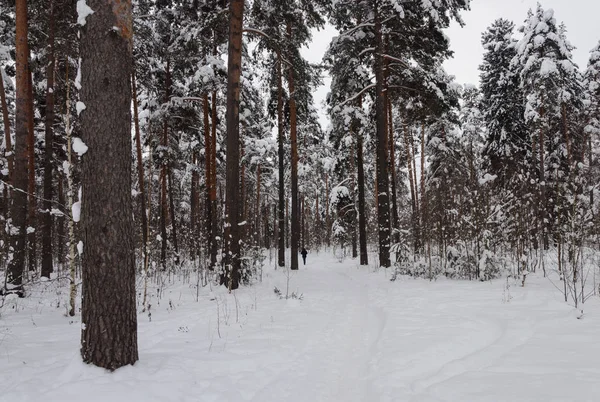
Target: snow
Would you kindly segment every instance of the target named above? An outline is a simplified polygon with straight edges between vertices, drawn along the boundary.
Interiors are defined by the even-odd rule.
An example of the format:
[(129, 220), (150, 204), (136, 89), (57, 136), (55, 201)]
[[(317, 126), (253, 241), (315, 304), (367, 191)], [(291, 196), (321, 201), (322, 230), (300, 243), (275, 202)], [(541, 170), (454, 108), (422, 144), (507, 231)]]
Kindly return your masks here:
[[(81, 65), (82, 61), (80, 57), (78, 60), (78, 68), (76, 76), (74, 83), (75, 87), (79, 90), (81, 90), (82, 86), (81, 85)], [(79, 116), (79, 111), (78, 114)]]
[(77, 101), (76, 105), (76, 109), (77, 115), (78, 117), (80, 115), (82, 111), (86, 109), (86, 105), (82, 102), (81, 101)]
[(600, 318), (600, 302), (596, 297), (586, 303), (583, 317), (561, 299), (551, 282), (532, 272), (524, 288), (507, 279), (490, 282), (410, 279), (402, 277), (391, 283), (389, 270), (358, 266), (353, 259), (338, 263), (331, 252), (309, 253), (306, 266), (290, 275), (290, 290), (303, 298), (281, 299), (273, 293), (276, 286), (285, 297), (288, 270), (265, 268), (264, 282), (229, 293), (222, 287), (202, 287), (196, 302), (196, 291), (190, 283), (166, 281), (158, 300), (156, 284), (150, 289), (151, 321), (147, 312), (138, 314), (140, 362), (112, 373), (82, 363), (79, 354), (81, 316), (65, 317), (62, 299), (67, 296), (66, 287), (54, 288), (56, 281), (39, 284), (29, 299), (12, 298), (0, 313), (0, 391), (0, 401), (59, 401), (63, 402), (88, 401), (166, 402), (171, 401), (252, 401), (256, 402), (357, 401), (467, 401), (471, 402), (594, 401), (597, 395)]
[(72, 208), (72, 212), (73, 220), (74, 222), (78, 222), (80, 221), (81, 211), (81, 201), (76, 201), (78, 202), (73, 203)]
[(86, 144), (78, 137), (73, 137), (72, 148), (75, 153), (80, 157), (84, 155), (88, 150), (88, 148)]
[(78, 16), (77, 21), (78, 24), (82, 26), (86, 26), (86, 18), (90, 15), (94, 13), (94, 12), (87, 4), (85, 0), (78, 0), (76, 8)]
[(79, 257), (80, 256), (83, 254), (83, 248), (84, 246), (83, 241), (80, 240), (77, 244), (77, 249)]

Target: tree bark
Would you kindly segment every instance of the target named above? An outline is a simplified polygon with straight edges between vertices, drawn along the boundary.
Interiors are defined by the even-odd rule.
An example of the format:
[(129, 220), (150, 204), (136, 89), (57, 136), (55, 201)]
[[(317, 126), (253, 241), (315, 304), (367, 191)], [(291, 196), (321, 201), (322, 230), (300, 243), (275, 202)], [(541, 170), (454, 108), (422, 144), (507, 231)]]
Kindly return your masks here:
[(227, 148), (226, 199), (225, 253), (225, 277), (221, 280), (230, 290), (239, 288), (241, 258), (240, 251), (240, 244), (239, 207), (241, 202), (240, 197), (240, 142), (239, 117), (240, 85), (242, 54), (242, 27), (244, 7), (244, 0), (231, 0), (229, 7), (230, 14), (229, 27), (228, 72), (226, 121), (227, 127)]
[[(389, 97), (387, 97), (388, 119), (389, 143), (389, 166), (391, 182), (390, 190), (391, 192), (393, 227), (393, 238), (396, 245), (400, 244), (399, 223), (399, 218), (397, 202), (396, 176), (395, 155), (395, 145), (393, 124), (392, 107)], [(399, 261), (400, 253), (396, 251), (396, 261)]]
[[(160, 199), (161, 209), (160, 223), (161, 227), (161, 260), (162, 270), (166, 272), (167, 242), (167, 223), (169, 218), (168, 205), (167, 183), (169, 179), (170, 181), (168, 167), (168, 148), (169, 144), (168, 139), (168, 121), (165, 114), (163, 125), (162, 141), (161, 144), (163, 148), (163, 157), (161, 169), (161, 195)], [(170, 59), (167, 58), (166, 66), (165, 97), (165, 104), (169, 103), (170, 93)]]
[(377, 52), (375, 59), (376, 93), (376, 100), (375, 104), (376, 111), (377, 153), (376, 157), (377, 175), (378, 213), (379, 251), (379, 265), (386, 268), (391, 266), (390, 255), (390, 230), (389, 189), (387, 145), (387, 111), (386, 94), (384, 91), (384, 66), (383, 57), (384, 49), (382, 33), (382, 25), (379, 13), (379, 5), (375, 1), (374, 6), (375, 37)]
[(29, 53), (27, 37), (28, 26), (27, 21), (27, 0), (16, 0), (16, 85), (15, 150), (13, 178), (14, 190), (11, 197), (10, 216), (11, 221), (9, 241), (9, 249), (13, 249), (9, 256), (6, 281), (4, 285), (5, 293), (16, 293), (21, 297), (25, 296), (22, 285), (22, 278), (25, 264), (26, 244), (27, 190), (28, 182), (27, 171), (28, 105), (28, 59)]
[(53, 192), (53, 150), (54, 134), (53, 130), (55, 116), (54, 109), (54, 86), (55, 58), (54, 47), (55, 31), (54, 0), (50, 0), (48, 10), (49, 14), (48, 21), (49, 25), (48, 32), (48, 58), (46, 72), (46, 78), (47, 82), (46, 95), (45, 132), (45, 149), (44, 162), (43, 193), (42, 238), (42, 257), (41, 276), (48, 278), (53, 271), (53, 263), (52, 240), (53, 216), (51, 213)]
[(87, 107), (81, 115), (82, 138), (90, 149), (82, 158), (82, 218), (84, 251), (83, 255), (82, 320), (81, 354), (84, 362), (112, 370), (138, 361), (133, 213), (131, 190), (131, 155), (132, 151), (131, 128), (132, 17), (130, 0), (107, 2), (103, 0), (86, 0), (95, 13), (87, 17), (86, 25), (82, 28), (81, 51), (82, 63), (81, 100)]
[[(212, 201), (211, 197), (212, 191), (212, 155), (211, 132), (209, 120), (209, 104), (208, 95), (206, 92), (203, 96), (203, 117), (204, 131), (205, 153), (205, 172), (206, 194), (205, 221), (206, 243), (206, 252), (210, 255), (214, 238), (212, 222)], [(210, 270), (214, 270), (214, 266), (212, 263), (208, 265)]]
[(358, 181), (358, 195), (359, 231), (360, 265), (368, 265), (367, 239), (366, 236), (366, 214), (365, 191), (364, 157), (363, 156), (363, 139), (362, 132), (357, 132), (357, 159)]
[[(36, 208), (35, 183), (35, 143), (34, 120), (34, 104), (33, 91), (32, 72), (29, 68), (28, 75), (28, 135), (27, 139), (28, 181), (27, 191), (28, 191), (27, 237), (28, 249), (28, 267), (30, 272), (36, 272), (37, 258)], [(28, 230), (31, 228), (31, 232)]]
[(285, 204), (284, 177), (284, 155), (283, 108), (282, 63), (282, 58), (279, 51), (277, 54), (277, 66), (278, 70), (277, 74), (278, 84), (278, 102), (277, 106), (278, 120), (278, 175), (279, 182), (278, 187), (278, 266), (283, 267), (285, 266), (285, 234), (286, 232), (284, 212)]
[(211, 116), (212, 122), (211, 131), (212, 137), (211, 141), (210, 172), (211, 176), (210, 183), (210, 194), (211, 232), (210, 267), (213, 271), (217, 263), (218, 242), (216, 238), (220, 231), (218, 226), (217, 217), (218, 204), (217, 197), (217, 179), (216, 164), (217, 124), (217, 95), (216, 91), (212, 91), (212, 112)]
[[(290, 120), (291, 163), (291, 196), (292, 200), (291, 223), (291, 270), (299, 270), (298, 260), (300, 231), (300, 222), (298, 188), (298, 159), (297, 136), (297, 113), (295, 96), (295, 80), (293, 67), (289, 66), (288, 71), (289, 106)], [(291, 23), (287, 22), (287, 36), (290, 43), (292, 39), (292, 28)]]

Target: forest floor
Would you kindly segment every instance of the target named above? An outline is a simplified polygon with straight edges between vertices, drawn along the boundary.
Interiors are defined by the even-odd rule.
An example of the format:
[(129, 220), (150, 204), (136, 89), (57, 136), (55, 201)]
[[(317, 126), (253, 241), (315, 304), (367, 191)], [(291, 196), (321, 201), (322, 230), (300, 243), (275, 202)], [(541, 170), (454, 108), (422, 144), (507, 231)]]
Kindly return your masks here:
[(82, 364), (79, 354), (80, 316), (65, 317), (66, 290), (50, 283), (40, 284), (28, 298), (7, 301), (0, 312), (0, 401), (88, 402), (99, 401), (149, 402), (184, 401), (252, 401), (256, 402), (449, 401), (463, 402), (498, 401), (597, 401), (600, 377), (600, 300), (594, 297), (586, 303), (584, 316), (568, 304), (550, 281), (540, 275), (530, 275), (524, 288), (512, 280), (484, 282), (439, 279), (434, 281), (401, 277), (392, 283), (389, 270), (359, 267), (356, 260), (337, 261), (330, 253), (308, 255), (308, 264), (290, 275), (289, 290), (302, 298), (280, 299), (274, 291), (275, 286), (286, 296), (287, 271), (265, 268), (262, 282), (230, 294), (221, 288), (201, 287), (197, 302), (194, 284), (165, 283), (159, 299), (156, 285), (152, 286), (151, 318), (147, 312), (138, 314), (140, 362), (112, 373)]

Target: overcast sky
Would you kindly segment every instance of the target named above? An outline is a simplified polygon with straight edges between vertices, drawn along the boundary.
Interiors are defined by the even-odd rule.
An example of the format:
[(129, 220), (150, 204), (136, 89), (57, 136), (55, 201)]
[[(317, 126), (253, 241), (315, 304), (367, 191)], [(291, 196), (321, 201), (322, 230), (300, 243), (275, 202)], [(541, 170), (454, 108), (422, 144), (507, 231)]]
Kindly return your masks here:
[[(454, 59), (448, 61), (445, 65), (446, 70), (451, 74), (456, 76), (457, 82), (463, 84), (467, 83), (478, 84), (479, 78), (478, 67), (482, 61), (483, 49), (481, 45), (481, 33), (497, 18), (505, 18), (513, 21), (518, 26), (522, 25), (530, 8), (535, 9), (538, 0), (471, 0), (471, 10), (462, 14), (466, 25), (462, 28), (454, 23), (446, 32), (451, 42), (451, 48), (454, 52)], [(567, 28), (567, 36), (570, 42), (577, 48), (573, 53), (575, 61), (581, 68), (586, 68), (589, 52), (600, 40), (600, 32), (598, 20), (600, 16), (600, 0), (544, 0), (540, 2), (545, 9), (554, 8), (556, 21), (565, 23)], [(331, 39), (336, 33), (332, 27), (328, 26), (323, 30), (315, 33), (313, 41), (309, 48), (303, 50), (303, 55), (312, 62), (319, 63)], [(325, 83), (315, 94), (315, 100), (320, 110), (321, 122), (324, 129), (329, 124), (322, 104), (329, 89), (330, 80), (326, 78)]]

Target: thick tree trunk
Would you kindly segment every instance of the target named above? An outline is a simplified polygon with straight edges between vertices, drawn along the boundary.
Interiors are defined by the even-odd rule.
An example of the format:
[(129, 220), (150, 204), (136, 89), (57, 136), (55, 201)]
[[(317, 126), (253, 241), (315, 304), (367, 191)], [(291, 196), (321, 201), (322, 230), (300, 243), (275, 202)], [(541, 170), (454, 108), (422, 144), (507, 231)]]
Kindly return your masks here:
[(133, 106), (135, 134), (137, 167), (138, 175), (138, 185), (140, 193), (140, 215), (142, 226), (141, 228), (142, 232), (142, 248), (143, 258), (146, 259), (147, 251), (147, 244), (148, 240), (147, 236), (148, 228), (148, 223), (146, 207), (146, 199), (144, 171), (142, 156), (141, 136), (139, 124), (138, 102), (137, 93), (135, 67), (133, 67), (131, 80), (132, 84)]
[(55, 64), (54, 41), (55, 35), (54, 0), (50, 0), (48, 10), (49, 14), (48, 21), (49, 25), (48, 32), (48, 58), (46, 72), (46, 78), (47, 82), (46, 95), (45, 132), (45, 149), (44, 162), (43, 193), (42, 236), (42, 257), (41, 276), (48, 278), (53, 271), (53, 262), (52, 239), (53, 217), (51, 213), (53, 192), (53, 150), (54, 134), (53, 130), (55, 116), (54, 109), (54, 80)]
[(387, 130), (387, 105), (386, 101), (387, 97), (384, 91), (384, 82), (385, 80), (383, 68), (384, 67), (383, 58), (384, 48), (382, 34), (382, 25), (379, 13), (378, 5), (376, 2), (374, 7), (375, 35), (376, 46), (378, 55), (375, 58), (376, 94), (376, 100), (375, 105), (376, 111), (377, 153), (376, 157), (377, 175), (378, 215), (379, 249), (379, 265), (386, 268), (391, 266), (390, 255), (390, 222), (388, 173), (387, 140), (388, 135)]
[(111, 370), (134, 363), (138, 360), (137, 337), (133, 212), (131, 192), (131, 102), (132, 30), (131, 1), (122, 0), (116, 8), (112, 3), (101, 0), (86, 0), (95, 13), (87, 17), (86, 25), (82, 29), (81, 49), (82, 67), (82, 79), (81, 100), (86, 106), (86, 110), (81, 114), (82, 138), (90, 150), (83, 156), (82, 177), (82, 216), (84, 252), (82, 256), (83, 269), (82, 306), (82, 339), (81, 354), (84, 361)]
[(278, 120), (278, 177), (279, 181), (278, 186), (278, 266), (283, 267), (285, 266), (285, 219), (284, 214), (285, 202), (284, 179), (284, 151), (283, 112), (282, 60), (281, 54), (278, 51), (277, 56), (277, 66), (278, 70), (277, 74), (278, 84), (278, 102), (277, 106)]
[(5, 293), (15, 293), (23, 298), (22, 278), (25, 265), (26, 245), (27, 189), (28, 182), (27, 171), (28, 103), (28, 60), (29, 52), (27, 38), (27, 0), (16, 0), (16, 106), (15, 129), (15, 163), (12, 181), (15, 189), (12, 194), (10, 211), (11, 223), (9, 241), (9, 248), (13, 249), (9, 256), (5, 289)]
[[(299, 270), (298, 257), (299, 250), (300, 226), (299, 199), (298, 192), (298, 159), (297, 136), (297, 112), (295, 96), (295, 80), (293, 67), (289, 66), (288, 71), (289, 106), (290, 120), (291, 163), (291, 196), (292, 200), (291, 223), (291, 270)], [(287, 36), (290, 43), (292, 39), (292, 27), (288, 21), (287, 28)]]
[(222, 281), (230, 290), (239, 288), (241, 258), (240, 251), (240, 244), (239, 207), (241, 202), (240, 198), (240, 147), (239, 118), (240, 84), (242, 53), (242, 27), (244, 7), (244, 0), (231, 0), (229, 7), (230, 13), (229, 30), (228, 69), (227, 102), (226, 122), (227, 126), (227, 148), (226, 199), (225, 253), (225, 261), (226, 277)]

